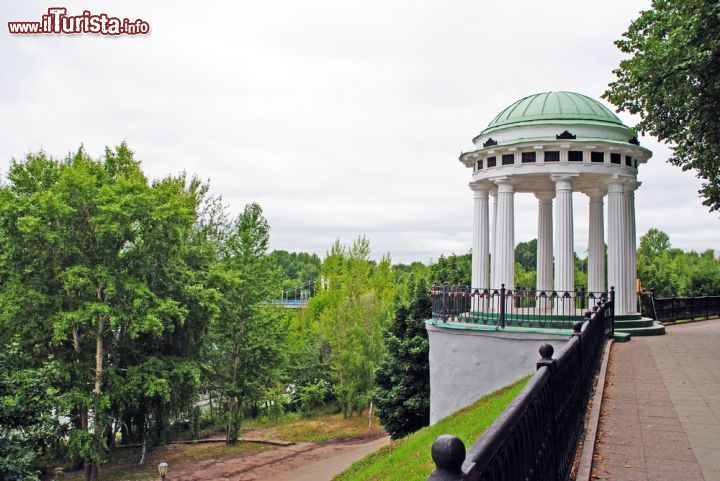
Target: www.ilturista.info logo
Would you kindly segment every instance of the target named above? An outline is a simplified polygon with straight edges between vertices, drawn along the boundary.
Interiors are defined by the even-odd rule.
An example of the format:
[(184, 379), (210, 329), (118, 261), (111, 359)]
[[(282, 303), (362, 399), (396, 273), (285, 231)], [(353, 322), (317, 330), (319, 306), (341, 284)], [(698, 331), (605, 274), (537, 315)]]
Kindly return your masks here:
[(8, 21), (8, 29), (11, 34), (31, 35), (36, 34), (94, 34), (115, 36), (120, 35), (144, 35), (149, 33), (150, 29), (149, 23), (141, 19), (131, 20), (127, 18), (110, 17), (106, 13), (94, 14), (87, 10), (80, 15), (68, 17), (66, 8), (60, 7), (54, 7), (47, 10), (47, 14), (42, 16), (40, 21)]

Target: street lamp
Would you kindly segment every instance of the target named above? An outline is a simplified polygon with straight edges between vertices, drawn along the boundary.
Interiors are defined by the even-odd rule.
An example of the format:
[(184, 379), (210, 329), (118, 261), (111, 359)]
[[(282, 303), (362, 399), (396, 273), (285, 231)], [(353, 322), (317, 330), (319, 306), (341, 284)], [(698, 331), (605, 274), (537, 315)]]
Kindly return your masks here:
[(158, 471), (162, 480), (165, 481), (167, 475), (168, 467), (168, 463), (164, 462), (161, 462), (158, 466)]

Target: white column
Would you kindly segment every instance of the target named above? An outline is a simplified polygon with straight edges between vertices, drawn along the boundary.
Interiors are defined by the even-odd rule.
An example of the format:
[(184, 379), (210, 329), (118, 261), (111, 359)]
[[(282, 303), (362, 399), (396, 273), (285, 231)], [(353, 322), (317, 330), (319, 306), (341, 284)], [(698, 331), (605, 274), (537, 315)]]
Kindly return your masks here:
[(496, 284), (496, 275), (497, 269), (496, 264), (497, 256), (496, 254), (497, 242), (497, 192), (498, 191), (494, 190), (489, 192), (491, 199), (492, 220), (491, 235), (490, 267), (490, 279), (489, 288), (495, 289), (496, 288), (500, 288), (500, 285)]
[(574, 291), (574, 242), (572, 196), (572, 181), (576, 175), (553, 175), (551, 179), (555, 182), (556, 190), (555, 242), (554, 254), (555, 258), (555, 291)]
[(634, 203), (635, 190), (639, 187), (640, 183), (635, 181), (629, 181), (624, 184), (624, 191), (623, 195), (624, 199), (626, 229), (625, 230), (626, 262), (626, 313), (638, 313), (637, 305), (636, 282), (637, 275), (636, 254), (636, 233), (635, 210), (635, 201)]
[(604, 236), (604, 216), (603, 211), (604, 203), (603, 198), (607, 192), (603, 189), (593, 189), (585, 192), (589, 198), (589, 226), (588, 249), (588, 291), (593, 292), (603, 292), (606, 290), (605, 277), (605, 259)]
[(496, 231), (496, 242), (495, 254), (497, 259), (494, 263), (495, 271), (494, 276), (495, 288), (500, 288), (503, 283), (507, 289), (514, 289), (514, 189), (508, 178), (495, 179), (495, 182), (498, 186), (497, 200)]
[(538, 223), (537, 246), (537, 270), (536, 289), (539, 291), (545, 291), (548, 295), (553, 288), (553, 217), (552, 213), (554, 192), (539, 192), (534, 194), (538, 200)]
[(608, 185), (608, 292), (611, 286), (615, 288), (615, 314), (621, 315), (627, 313), (626, 271), (627, 267), (626, 262), (627, 250), (625, 244), (625, 233), (626, 227), (625, 210), (622, 179), (612, 179)]
[(472, 288), (489, 288), (489, 223), (488, 200), (488, 187), (471, 184), (474, 196), (473, 235), (472, 258)]

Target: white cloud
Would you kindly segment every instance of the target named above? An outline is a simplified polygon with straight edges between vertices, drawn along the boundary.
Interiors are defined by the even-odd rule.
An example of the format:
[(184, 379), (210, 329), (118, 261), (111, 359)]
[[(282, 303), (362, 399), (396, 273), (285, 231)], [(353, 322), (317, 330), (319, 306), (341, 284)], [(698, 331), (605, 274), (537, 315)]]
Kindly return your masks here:
[[(83, 143), (92, 155), (100, 155), (104, 146), (127, 140), (152, 177), (184, 171), (210, 179), (214, 193), (222, 195), (236, 214), (246, 202), (260, 201), (272, 225), (272, 247), (323, 253), (336, 237), (348, 242), (360, 234), (368, 235), (377, 256), (389, 251), (396, 261), (426, 260), (470, 249), (472, 197), (467, 185), (471, 175), (456, 159), (460, 150), (470, 150), (470, 140), (503, 108), (523, 95), (548, 90), (573, 90), (597, 97), (604, 91), (621, 56), (612, 44), (649, 0), (480, 2), (474, 1), (392, 1), (334, 2), (329, 0), (244, 2), (94, 2), (64, 1), (71, 13), (86, 9), (150, 21), (152, 32), (148, 37), (101, 38), (88, 36), (20, 37), (0, 34), (0, 50), (5, 66), (0, 72), (0, 170), (5, 170), (10, 160), (42, 148), (59, 157)], [(642, 140), (656, 155), (641, 171), (642, 186), (637, 194), (638, 233), (655, 226), (668, 232), (675, 246), (694, 249), (714, 248), (720, 233), (717, 215), (708, 213), (697, 198), (698, 180), (663, 162), (670, 152), (651, 138)], [(529, 240), (536, 235), (536, 206), (531, 196), (517, 195), (516, 240)], [(2, 21), (38, 18), (49, 6), (41, 2), (21, 2), (5, 8)], [(587, 205), (579, 194), (575, 198), (576, 251), (582, 253), (586, 247)]]

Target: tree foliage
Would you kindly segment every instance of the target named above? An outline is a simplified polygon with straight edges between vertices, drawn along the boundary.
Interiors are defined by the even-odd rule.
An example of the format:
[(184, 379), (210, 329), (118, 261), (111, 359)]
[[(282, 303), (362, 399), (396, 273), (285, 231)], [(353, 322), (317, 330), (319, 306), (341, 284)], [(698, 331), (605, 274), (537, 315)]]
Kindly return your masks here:
[(248, 204), (235, 222), (221, 247), (219, 260), (212, 270), (211, 283), (220, 295), (218, 303), (219, 314), (214, 320), (205, 356), (208, 364), (209, 388), (218, 392), (225, 402), (226, 442), (234, 443), (238, 440), (244, 408), (248, 402), (257, 401), (278, 383), (282, 363), (285, 328), (284, 318), (277, 308), (262, 305), (276, 292), (279, 281), (276, 264), (267, 254), (269, 238), (269, 226), (258, 204)]
[(207, 191), (199, 181), (178, 176), (150, 183), (125, 143), (114, 149), (107, 149), (102, 160), (91, 159), (82, 149), (60, 162), (41, 152), (11, 163), (7, 184), (0, 189), (0, 339), (3, 345), (16, 338), (28, 359), (54, 357), (59, 373), (54, 384), (67, 407), (70, 418), (66, 455), (85, 464), (85, 479), (96, 479), (98, 465), (106, 459), (114, 428), (125, 425), (128, 436), (136, 435), (146, 440), (151, 432), (161, 436), (171, 417), (188, 408), (201, 381), (197, 355), (213, 311), (213, 291), (206, 286), (206, 276), (212, 252), (198, 226)]
[(638, 276), (645, 289), (655, 289), (656, 297), (668, 297), (675, 296), (684, 297), (710, 295), (718, 295), (720, 291), (720, 262), (716, 257), (714, 251), (709, 249), (701, 253), (693, 251), (686, 252), (672, 247), (669, 237), (666, 233), (656, 229), (650, 229), (645, 235), (641, 237), (638, 252)]
[(469, 286), (471, 282), (471, 253), (460, 255), (453, 254), (449, 256), (440, 256), (435, 264), (431, 264), (431, 281), (433, 285), (440, 285)]
[(532, 271), (536, 270), (537, 256), (537, 239), (532, 239), (531, 241), (518, 243), (515, 249), (515, 259), (525, 271)]
[(301, 252), (290, 252), (283, 250), (274, 250), (269, 255), (281, 270), (282, 288), (286, 290), (309, 282), (319, 277), (321, 266), (321, 260), (318, 255)]
[(429, 343), (424, 321), (431, 318), (430, 287), (423, 276), (411, 279), (408, 286), (409, 296), (408, 302), (400, 304), (396, 310), (395, 317), (385, 336), (387, 352), (376, 373), (377, 388), (374, 398), (378, 408), (378, 415), (383, 426), (393, 439), (402, 437), (428, 425), (430, 412)]
[(58, 400), (56, 390), (53, 386), (53, 381), (57, 375), (55, 363), (47, 359), (39, 368), (28, 368), (18, 343), (13, 342), (0, 351), (0, 479), (8, 481), (32, 481), (40, 479), (38, 475), (42, 458), (52, 453), (62, 432), (58, 417), (52, 414), (64, 412)]
[(615, 42), (616, 46), (630, 57), (622, 61), (618, 69), (614, 70), (617, 80), (611, 83), (604, 97), (621, 109), (642, 116), (637, 128), (673, 145), (674, 155), (669, 161), (685, 170), (694, 170), (703, 183), (700, 192), (704, 199), (703, 203), (713, 211), (720, 210), (720, 118), (717, 113), (720, 108), (720, 2), (708, 0), (653, 0), (651, 9), (643, 12), (632, 23), (621, 39)]
[(369, 260), (370, 248), (367, 238), (361, 237), (349, 248), (345, 248), (337, 240), (323, 262), (320, 282), (321, 288), (310, 304), (311, 315), (317, 320), (319, 333), (328, 347), (329, 362), (335, 382), (334, 389), (345, 415), (351, 415), (355, 409), (362, 411), (368, 404), (375, 385), (374, 372), (385, 351), (383, 333), (391, 319), (395, 294), (395, 282), (389, 257), (385, 257), (377, 264)]

